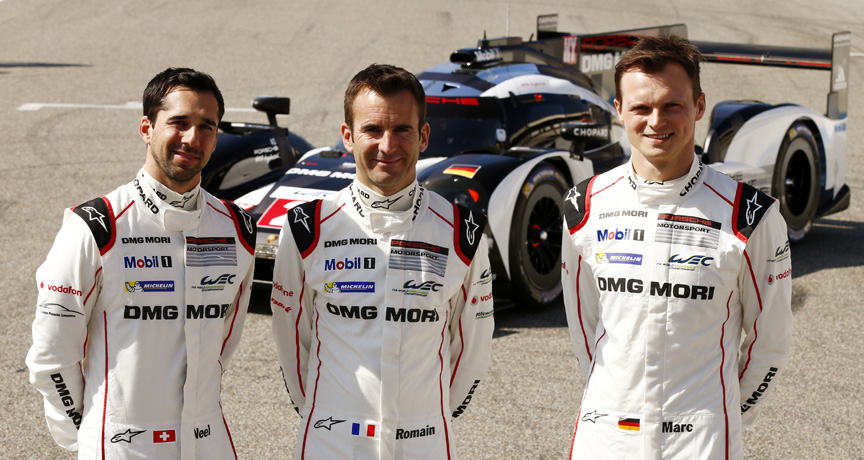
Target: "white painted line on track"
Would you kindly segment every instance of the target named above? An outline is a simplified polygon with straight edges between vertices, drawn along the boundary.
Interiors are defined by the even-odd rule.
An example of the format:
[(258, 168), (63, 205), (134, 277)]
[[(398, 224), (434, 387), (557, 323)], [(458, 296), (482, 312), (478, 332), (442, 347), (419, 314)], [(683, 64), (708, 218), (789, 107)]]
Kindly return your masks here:
[(851, 51), (850, 56), (855, 57), (864, 57), (864, 52), (852, 52)]
[[(18, 111), (37, 111), (46, 108), (70, 108), (93, 109), (126, 109), (141, 110), (143, 105), (139, 102), (129, 102), (125, 104), (115, 105), (83, 104), (55, 103), (47, 103), (27, 102), (18, 107)], [(226, 108), (225, 112), (256, 112), (256, 110), (251, 108)]]

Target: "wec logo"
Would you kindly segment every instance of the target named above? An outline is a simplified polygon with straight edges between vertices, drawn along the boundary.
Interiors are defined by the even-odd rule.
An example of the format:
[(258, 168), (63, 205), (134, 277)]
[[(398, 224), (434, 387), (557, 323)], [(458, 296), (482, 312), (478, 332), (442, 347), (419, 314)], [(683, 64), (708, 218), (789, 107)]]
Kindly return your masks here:
[(669, 263), (676, 264), (693, 265), (710, 266), (711, 261), (715, 258), (702, 255), (694, 255), (686, 258), (682, 258), (677, 253), (669, 258)]
[(417, 285), (412, 279), (403, 284), (404, 289), (423, 291), (427, 291), (438, 292), (439, 288), (443, 286), (443, 284), (431, 281), (427, 281)]
[(233, 284), (236, 275), (232, 274), (223, 274), (218, 277), (212, 280), (209, 276), (204, 276), (201, 280), (201, 285), (216, 285)]

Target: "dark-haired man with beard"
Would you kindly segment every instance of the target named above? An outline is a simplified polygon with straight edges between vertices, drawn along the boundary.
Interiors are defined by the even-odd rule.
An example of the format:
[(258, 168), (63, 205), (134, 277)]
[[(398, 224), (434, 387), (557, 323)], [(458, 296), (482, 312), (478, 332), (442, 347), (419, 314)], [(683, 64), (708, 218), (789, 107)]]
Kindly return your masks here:
[(147, 147), (146, 162), (133, 181), (101, 197), (67, 210), (55, 243), (36, 275), (39, 290), (32, 346), (26, 359), (31, 381), (44, 397), (46, 419), (52, 436), (61, 447), (78, 452), (79, 458), (236, 459), (233, 443), (220, 407), (221, 375), (240, 338), (250, 296), (256, 227), (249, 216), (234, 204), (216, 199), (200, 187), (201, 172), (215, 148), (218, 124), (225, 110), (221, 93), (211, 77), (191, 69), (170, 68), (155, 76), (146, 87), (139, 133)]

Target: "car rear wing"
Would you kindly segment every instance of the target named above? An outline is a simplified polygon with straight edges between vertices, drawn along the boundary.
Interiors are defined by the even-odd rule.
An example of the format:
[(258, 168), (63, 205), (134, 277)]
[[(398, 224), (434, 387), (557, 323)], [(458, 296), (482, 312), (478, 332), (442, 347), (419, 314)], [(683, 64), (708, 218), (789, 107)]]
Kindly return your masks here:
[[(849, 59), (851, 44), (851, 32), (846, 31), (833, 34), (831, 48), (808, 48), (695, 41), (690, 42), (699, 48), (708, 62), (717, 63), (769, 66), (805, 69), (828, 70), (832, 72), (828, 95), (826, 115), (834, 120), (846, 118), (848, 102)], [(537, 21), (537, 42), (527, 42), (526, 46), (541, 42), (548, 52), (590, 77), (595, 87), (603, 97), (611, 100), (615, 96), (614, 79), (614, 67), (623, 53), (630, 49), (643, 36), (667, 36), (673, 33), (687, 38), (687, 27), (683, 24), (677, 24), (594, 34), (576, 35), (557, 31), (557, 15), (541, 15)]]
[(827, 70), (831, 72), (831, 78), (827, 101), (826, 115), (832, 119), (843, 119), (847, 116), (848, 95), (849, 60), (851, 44), (851, 32), (846, 31), (832, 34), (832, 48), (826, 49), (734, 44), (712, 42), (692, 41), (700, 50), (708, 62), (769, 66), (805, 69)]

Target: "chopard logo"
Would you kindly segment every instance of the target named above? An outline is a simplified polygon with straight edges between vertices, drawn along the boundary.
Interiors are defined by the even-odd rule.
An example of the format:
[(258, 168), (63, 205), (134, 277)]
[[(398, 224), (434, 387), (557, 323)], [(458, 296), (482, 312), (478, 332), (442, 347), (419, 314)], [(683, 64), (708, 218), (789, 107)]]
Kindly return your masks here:
[(683, 197), (693, 188), (701, 175), (703, 171), (704, 166), (701, 161), (699, 164), (699, 169), (693, 177), (686, 183), (684, 187), (681, 191), (679, 195)]
[(140, 181), (136, 178), (133, 182), (133, 184), (136, 188), (142, 200), (142, 204), (150, 210), (154, 214), (158, 214), (160, 211), (158, 207), (152, 199), (146, 195), (143, 189), (140, 184)]

